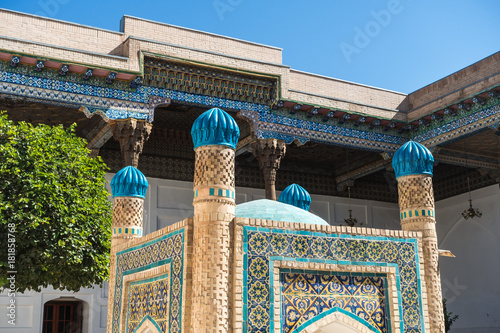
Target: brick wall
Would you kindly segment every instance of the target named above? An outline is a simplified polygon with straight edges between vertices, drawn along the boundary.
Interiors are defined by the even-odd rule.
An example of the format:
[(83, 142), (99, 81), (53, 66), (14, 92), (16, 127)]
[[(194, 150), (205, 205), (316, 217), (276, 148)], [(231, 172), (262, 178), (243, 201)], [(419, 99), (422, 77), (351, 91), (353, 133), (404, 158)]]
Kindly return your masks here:
[(433, 111), (443, 108), (460, 100), (500, 84), (500, 51), (467, 67), (420, 89), (408, 95), (410, 107), (413, 111), (408, 116), (410, 120), (417, 119)]

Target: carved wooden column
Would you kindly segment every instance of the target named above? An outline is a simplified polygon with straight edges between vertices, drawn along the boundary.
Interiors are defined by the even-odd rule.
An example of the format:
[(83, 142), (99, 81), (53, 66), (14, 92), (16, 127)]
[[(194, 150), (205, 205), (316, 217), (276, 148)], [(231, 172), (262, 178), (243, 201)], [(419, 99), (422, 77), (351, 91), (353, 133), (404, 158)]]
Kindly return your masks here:
[(276, 183), (276, 172), (280, 166), (280, 162), (286, 151), (286, 146), (284, 141), (275, 139), (259, 139), (251, 144), (250, 148), (254, 155), (257, 159), (264, 176), (266, 195), (266, 199), (276, 200), (275, 181)]
[(139, 120), (131, 118), (121, 120), (117, 120), (111, 124), (113, 136), (120, 144), (121, 151), (124, 158), (125, 166), (131, 165), (137, 168), (140, 153), (142, 152), (144, 142), (147, 141), (151, 132), (152, 124), (149, 123), (143, 120)]

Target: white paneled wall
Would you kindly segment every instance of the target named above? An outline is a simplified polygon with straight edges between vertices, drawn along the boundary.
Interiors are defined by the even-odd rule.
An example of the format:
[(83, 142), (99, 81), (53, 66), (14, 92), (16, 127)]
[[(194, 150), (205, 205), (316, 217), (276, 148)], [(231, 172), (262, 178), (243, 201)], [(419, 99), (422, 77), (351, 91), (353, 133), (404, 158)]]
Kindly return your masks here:
[(440, 264), (443, 294), (448, 300), (448, 310), (460, 316), (452, 327), (451, 333), (487, 333), (500, 332), (500, 286), (498, 282), (500, 275), (500, 190), (498, 184), (472, 192), (473, 206), (480, 209), (483, 214), (482, 218), (477, 218), (465, 220), (461, 215), (462, 211), (469, 207), (468, 195), (464, 194), (443, 200), (436, 203), (436, 209), (437, 229), (440, 248), (451, 250), (456, 258), (441, 257)]
[[(144, 232), (149, 233), (193, 215), (193, 209), (192, 202), (193, 198), (192, 183), (154, 178), (148, 178), (149, 186), (145, 206), (146, 211), (144, 223)], [(363, 226), (394, 229), (399, 229), (399, 209), (397, 204), (365, 200), (351, 199), (352, 214)], [(340, 225), (348, 216), (348, 199), (344, 198), (318, 195), (312, 195), (311, 212), (321, 217), (333, 225)], [(264, 198), (265, 194), (263, 189), (236, 187), (236, 204)]]

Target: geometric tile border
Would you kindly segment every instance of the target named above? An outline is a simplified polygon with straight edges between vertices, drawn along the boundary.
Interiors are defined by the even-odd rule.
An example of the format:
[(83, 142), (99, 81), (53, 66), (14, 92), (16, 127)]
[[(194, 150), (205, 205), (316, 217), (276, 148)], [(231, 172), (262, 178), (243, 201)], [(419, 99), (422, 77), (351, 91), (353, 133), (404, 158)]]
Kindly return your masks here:
[(180, 332), (182, 321), (181, 311), (182, 305), (182, 292), (183, 288), (185, 228), (182, 228), (137, 246), (134, 246), (117, 253), (116, 277), (113, 310), (113, 318), (111, 331), (114, 333), (122, 332), (126, 318), (124, 318), (120, 310), (123, 303), (123, 292), (126, 288), (125, 282), (134, 278), (133, 275), (139, 273), (162, 266), (169, 266), (168, 270), (171, 272), (170, 283), (170, 298), (168, 302), (170, 305), (169, 328), (169, 332)]
[[(280, 305), (276, 305), (276, 296), (279, 303), (280, 295), (269, 292), (279, 286), (279, 269), (275, 271), (275, 264), (282, 268), (282, 262), (295, 262), (293, 268), (297, 269), (341, 272), (340, 266), (347, 272), (364, 273), (372, 271), (389, 275), (393, 271), (398, 300), (389, 301), (394, 326), (401, 320), (401, 327), (394, 327), (394, 332), (425, 332), (422, 292), (422, 284), (420, 274), (420, 259), (418, 254), (417, 239), (346, 235), (342, 234), (327, 234), (318, 232), (300, 231), (243, 226), (243, 320), (247, 319), (243, 324), (243, 332), (282, 332), (279, 317), (272, 317), (280, 312)], [(393, 311), (397, 303), (398, 312)]]
[(71, 104), (85, 112), (88, 117), (96, 113), (100, 114), (107, 121), (131, 117), (139, 119), (146, 119), (151, 123), (154, 119), (154, 110), (157, 105), (168, 104), (169, 100), (206, 107), (217, 107), (232, 111), (237, 111), (253, 121), (253, 127), (258, 138), (274, 138), (284, 140), (289, 143), (296, 139), (303, 143), (310, 140), (345, 146), (350, 146), (376, 151), (394, 151), (411, 137), (418, 142), (424, 142), (428, 148), (463, 135), (465, 131), (475, 131), (498, 123), (500, 117), (498, 113), (499, 106), (490, 104), (476, 109), (453, 120), (441, 123), (416, 133), (379, 132), (379, 129), (369, 130), (332, 123), (318, 122), (280, 114), (271, 110), (269, 105), (232, 100), (147, 86), (140, 86), (136, 89), (131, 89), (124, 84), (119, 83), (109, 86), (96, 77), (84, 82), (79, 75), (58, 76), (57, 71), (49, 70), (34, 73), (32, 66), (22, 65), (11, 69), (6, 61), (0, 61), (0, 93), (18, 96), (51, 104), (58, 103)]
[[(276, 259), (273, 263), (274, 274), (273, 281), (274, 293), (274, 309), (280, 309), (280, 311), (274, 311), (274, 333), (282, 332), (281, 323), (283, 319), (281, 304), (281, 289), (274, 286), (279, 285), (279, 276), (284, 271), (292, 271), (331, 275), (337, 273), (341, 275), (348, 275), (357, 276), (361, 275), (370, 276), (382, 276), (386, 281), (385, 296), (388, 322), (391, 324), (388, 328), (388, 332), (402, 332), (400, 323), (401, 305), (401, 299), (398, 290), (398, 268), (396, 264), (389, 264), (388, 266), (350, 265), (341, 265), (334, 263), (321, 263), (290, 260), (282, 261)], [(338, 308), (333, 308), (314, 317), (298, 327), (294, 332), (298, 332), (304, 329), (307, 331), (315, 331), (310, 328), (314, 325), (317, 329), (324, 325), (318, 325), (327, 317), (331, 317), (331, 313), (338, 312), (353, 320), (357, 323), (361, 323), (367, 330), (367, 332), (380, 332), (368, 324), (362, 319), (353, 314)], [(392, 322), (390, 318), (396, 318)]]
[[(143, 284), (156, 281), (164, 280), (169, 283), (168, 279), (171, 275), (171, 264), (167, 264), (139, 272), (134, 274), (126, 275), (123, 277), (124, 291), (122, 297), (122, 304), (128, 304), (122, 310), (120, 325), (120, 332), (134, 332), (137, 327), (141, 326), (146, 316), (150, 322), (161, 332), (167, 331), (169, 314), (169, 309), (164, 310), (167, 314), (167, 318), (158, 318), (158, 312), (157, 308), (168, 304), (169, 297), (161, 304), (156, 304), (154, 312), (147, 308), (142, 310), (139, 318), (136, 310), (131, 309), (133, 305), (130, 298), (131, 294), (131, 286)], [(138, 318), (140, 319), (138, 323), (134, 325), (131, 325), (132, 317), (134, 317), (136, 323)], [(168, 296), (172, 292), (170, 287), (165, 291)], [(147, 298), (152, 295), (143, 295)], [(146, 308), (148, 305), (146, 301)]]

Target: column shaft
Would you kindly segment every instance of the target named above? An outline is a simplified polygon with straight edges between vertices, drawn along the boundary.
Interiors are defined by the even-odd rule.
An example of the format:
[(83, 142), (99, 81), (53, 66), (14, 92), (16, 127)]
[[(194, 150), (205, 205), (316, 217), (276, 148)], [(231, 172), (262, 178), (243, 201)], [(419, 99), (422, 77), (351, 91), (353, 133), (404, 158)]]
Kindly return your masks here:
[(193, 269), (193, 303), (192, 332), (227, 332), (231, 330), (230, 323), (231, 262), (232, 258), (231, 241), (231, 224), (234, 217), (235, 204), (234, 195), (234, 149), (220, 145), (211, 145), (196, 148), (194, 186), (194, 198)]
[(425, 263), (424, 269), (430, 320), (431, 333), (445, 333), (443, 308), (442, 303), (442, 294), (440, 281), (438, 245), (437, 241), (434, 200), (432, 181), (432, 177), (424, 174), (418, 174), (416, 175), (402, 176), (398, 178), (398, 185), (399, 201), (402, 229), (408, 231), (418, 231), (422, 232), (423, 238), (422, 244)]
[(113, 309), (117, 259), (117, 247), (127, 242), (132, 239), (137, 238), (142, 236), (143, 217), (144, 199), (137, 197), (115, 197), (113, 201), (112, 235), (111, 242), (110, 265), (108, 293), (108, 306), (107, 327), (106, 331), (110, 333), (112, 329), (112, 318), (120, 315), (120, 309)]

